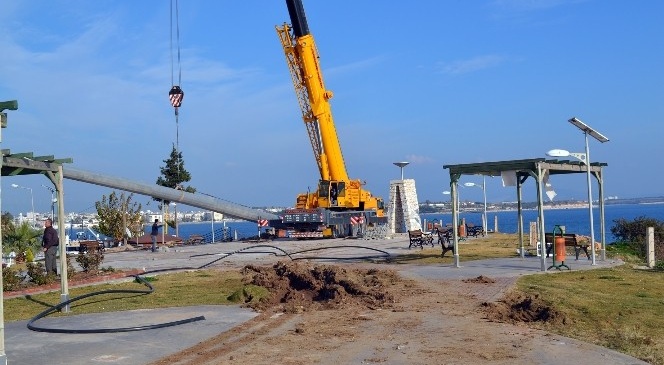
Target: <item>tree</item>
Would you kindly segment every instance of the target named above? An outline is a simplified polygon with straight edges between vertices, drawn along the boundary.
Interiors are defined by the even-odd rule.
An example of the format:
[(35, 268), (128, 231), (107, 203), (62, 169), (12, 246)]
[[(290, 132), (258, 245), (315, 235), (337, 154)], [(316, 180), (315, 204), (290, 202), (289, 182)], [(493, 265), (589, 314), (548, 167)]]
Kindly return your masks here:
[[(196, 193), (196, 189), (190, 186), (183, 187), (182, 183), (187, 182), (191, 180), (191, 176), (189, 172), (184, 169), (184, 162), (182, 157), (182, 153), (177, 151), (174, 144), (173, 145), (172, 150), (168, 159), (163, 161), (166, 165), (160, 168), (161, 176), (159, 176), (156, 182), (158, 185), (175, 189), (181, 190), (192, 193)], [(161, 201), (161, 199), (156, 198), (153, 200)], [(164, 204), (167, 204), (171, 202), (165, 201), (164, 200)]]
[[(158, 185), (174, 189), (181, 190), (191, 193), (195, 193), (196, 189), (190, 186), (183, 186), (182, 183), (187, 182), (191, 180), (191, 176), (189, 172), (184, 169), (184, 162), (182, 157), (182, 153), (177, 151), (174, 143), (172, 146), (172, 150), (168, 159), (164, 160), (165, 166), (160, 167), (161, 176), (158, 177), (156, 183)], [(152, 198), (166, 207), (167, 212), (170, 201), (163, 201), (158, 198)], [(165, 221), (168, 225), (175, 226), (175, 220), (169, 222)]]
[(99, 217), (99, 224), (98, 228), (100, 233), (113, 238), (117, 241), (121, 241), (125, 237), (126, 231), (126, 227), (134, 227), (141, 224), (142, 220), (141, 211), (142, 206), (138, 203), (132, 202), (133, 194), (126, 196), (122, 192), (118, 198), (114, 190), (108, 197), (102, 195), (102, 200), (95, 203), (96, 210)]
[(6, 240), (6, 237), (13, 232), (14, 232), (15, 226), (13, 222), (13, 218), (12, 214), (8, 212), (4, 212), (1, 216), (2, 234), (3, 241)]
[(5, 248), (8, 252), (13, 251), (17, 254), (16, 258), (17, 262), (24, 262), (28, 251), (35, 252), (39, 250), (40, 246), (39, 238), (42, 233), (40, 230), (34, 229), (31, 226), (26, 220), (22, 224), (17, 227), (12, 224), (10, 225), (11, 231), (5, 231), (5, 227), (3, 227), (3, 241), (6, 243)]

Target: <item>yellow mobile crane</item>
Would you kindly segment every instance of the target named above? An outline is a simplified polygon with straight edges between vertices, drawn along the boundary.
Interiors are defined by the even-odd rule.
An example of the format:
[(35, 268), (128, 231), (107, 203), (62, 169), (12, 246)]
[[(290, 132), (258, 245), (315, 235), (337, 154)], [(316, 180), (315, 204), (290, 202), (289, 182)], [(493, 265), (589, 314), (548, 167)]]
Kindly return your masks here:
[(332, 116), (330, 103), (333, 93), (325, 88), (314, 38), (310, 33), (301, 0), (286, 0), (288, 10), (292, 26), (285, 24), (276, 28), (283, 47), (299, 103), (320, 174), (320, 178), (317, 191), (298, 194), (295, 209), (287, 211), (281, 222), (287, 226), (291, 237), (307, 238), (318, 237), (335, 237), (346, 236), (348, 225), (363, 221), (370, 224), (386, 222), (383, 200), (364, 189), (360, 180), (351, 180), (348, 176)]

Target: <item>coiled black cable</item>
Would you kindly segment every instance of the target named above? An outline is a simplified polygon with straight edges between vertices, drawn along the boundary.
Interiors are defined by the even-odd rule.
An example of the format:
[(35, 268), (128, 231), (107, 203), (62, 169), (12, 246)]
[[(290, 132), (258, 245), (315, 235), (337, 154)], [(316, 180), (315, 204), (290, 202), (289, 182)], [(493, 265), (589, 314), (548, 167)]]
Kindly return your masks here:
[[(108, 294), (124, 293), (131, 294), (150, 294), (154, 292), (154, 287), (147, 281), (138, 275), (134, 275), (137, 281), (147, 286), (148, 290), (128, 289), (113, 289), (89, 293), (73, 298), (50, 307), (32, 318), (27, 324), (27, 328), (33, 331), (52, 333), (81, 334), (104, 333), (112, 333), (138, 331), (162, 328), (204, 320), (205, 316), (199, 316), (181, 320), (150, 325), (116, 328), (88, 329), (70, 329), (41, 327), (34, 325), (37, 321), (55, 312), (60, 310), (70, 304), (83, 299), (94, 296)], [(290, 253), (276, 246), (270, 245), (255, 245), (233, 251), (225, 254), (221, 257), (198, 267), (184, 267), (168, 269), (152, 270), (144, 274), (177, 270), (200, 269), (207, 267), (232, 255), (257, 248), (271, 248), (282, 252), (284, 257), (285, 256), (292, 260), (311, 259), (355, 259), (374, 258), (375, 256), (352, 257), (348, 258), (334, 257), (311, 257), (293, 258), (292, 255), (308, 252), (339, 248), (360, 248), (370, 250), (377, 251), (385, 255), (390, 256), (388, 252), (375, 248), (355, 245), (322, 247), (303, 250)], [(189, 256), (192, 257), (199, 257), (217, 254), (202, 254)], [(273, 252), (259, 251), (259, 253), (266, 253), (280, 256)]]
[(121, 293), (148, 294), (154, 292), (153, 286), (144, 279), (137, 275), (134, 275), (137, 280), (149, 288), (148, 290), (126, 289), (113, 289), (90, 293), (79, 296), (60, 303), (45, 310), (30, 320), (27, 325), (28, 329), (39, 332), (78, 334), (105, 333), (127, 332), (161, 328), (204, 320), (205, 316), (200, 316), (182, 320), (156, 324), (130, 327), (97, 329), (73, 329), (51, 328), (41, 327), (34, 325), (34, 323), (52, 313), (59, 310), (72, 303), (89, 297), (106, 294)]

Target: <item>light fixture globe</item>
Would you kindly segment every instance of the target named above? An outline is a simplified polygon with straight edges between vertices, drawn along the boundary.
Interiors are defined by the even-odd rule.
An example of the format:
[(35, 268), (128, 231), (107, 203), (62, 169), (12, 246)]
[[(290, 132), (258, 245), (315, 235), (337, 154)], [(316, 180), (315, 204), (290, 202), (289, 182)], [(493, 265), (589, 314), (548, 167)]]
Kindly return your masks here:
[(570, 152), (566, 150), (560, 149), (553, 149), (547, 152), (546, 151), (546, 155), (552, 157), (568, 157), (570, 156)]
[(409, 162), (401, 161), (403, 162), (393, 162), (393, 164), (399, 167), (401, 171), (401, 180), (403, 180), (403, 168), (409, 164)]

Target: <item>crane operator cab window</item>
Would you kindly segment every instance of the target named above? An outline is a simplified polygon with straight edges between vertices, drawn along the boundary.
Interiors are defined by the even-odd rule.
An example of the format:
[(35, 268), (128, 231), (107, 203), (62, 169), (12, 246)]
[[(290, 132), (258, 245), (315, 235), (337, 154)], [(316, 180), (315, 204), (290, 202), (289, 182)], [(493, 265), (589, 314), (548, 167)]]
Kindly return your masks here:
[(319, 197), (325, 198), (329, 199), (330, 206), (338, 206), (339, 202), (337, 198), (345, 196), (345, 182), (329, 181), (324, 180), (320, 181), (319, 188)]

